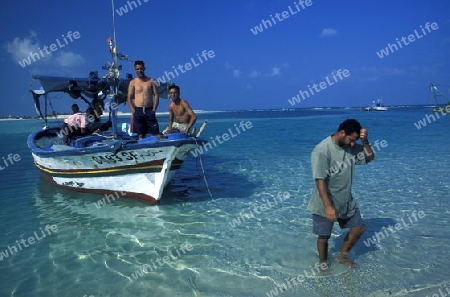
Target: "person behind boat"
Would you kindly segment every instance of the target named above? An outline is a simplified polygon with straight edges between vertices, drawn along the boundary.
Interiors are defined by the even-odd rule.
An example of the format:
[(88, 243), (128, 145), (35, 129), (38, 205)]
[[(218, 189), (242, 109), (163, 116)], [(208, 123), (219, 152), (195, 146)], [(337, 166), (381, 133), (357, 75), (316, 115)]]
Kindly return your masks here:
[(63, 134), (63, 140), (64, 144), (68, 144), (68, 139), (71, 137), (83, 135), (86, 133), (86, 116), (85, 114), (80, 112), (79, 106), (77, 104), (73, 104), (72, 106), (72, 110), (73, 114), (68, 117), (64, 120), (64, 124), (61, 129), (62, 130), (63, 130), (62, 136)]
[(86, 111), (86, 125), (85, 130), (86, 128), (86, 134), (91, 134), (97, 132), (105, 131), (109, 129), (111, 126), (111, 122), (109, 121), (105, 123), (101, 123), (99, 118), (95, 113), (94, 109), (90, 106)]
[(145, 73), (145, 66), (143, 61), (135, 61), (134, 66), (137, 77), (132, 80), (129, 85), (127, 97), (127, 101), (131, 111), (133, 119), (133, 132), (137, 133), (139, 138), (140, 139), (144, 138), (146, 134), (159, 135), (159, 125), (156, 116), (156, 112), (159, 102), (159, 94), (158, 94), (155, 80), (146, 76)]
[[(349, 258), (347, 254), (356, 243), (364, 232), (365, 228), (359, 209), (351, 193), (351, 187), (356, 165), (365, 164), (374, 159), (374, 154), (368, 140), (368, 131), (362, 128), (360, 123), (353, 119), (347, 119), (339, 125), (337, 132), (321, 141), (313, 150), (311, 156), (311, 161), (313, 176), (315, 180), (315, 187), (309, 205), (313, 220), (313, 233), (317, 235), (317, 246), (322, 270), (327, 270), (328, 250), (328, 241), (331, 235), (334, 222), (338, 222), (340, 227), (350, 229), (345, 238), (339, 253), (335, 260), (349, 267), (357, 267)], [(355, 142), (360, 138), (362, 145)], [(325, 263), (323, 269), (321, 263)]]
[[(180, 87), (172, 84), (169, 88), (169, 95), (171, 102), (169, 105), (169, 119), (168, 126), (163, 132), (163, 134), (171, 133), (176, 132), (189, 133), (191, 128), (195, 123), (197, 118), (194, 112), (186, 100), (180, 98)], [(175, 121), (173, 120), (175, 116)]]

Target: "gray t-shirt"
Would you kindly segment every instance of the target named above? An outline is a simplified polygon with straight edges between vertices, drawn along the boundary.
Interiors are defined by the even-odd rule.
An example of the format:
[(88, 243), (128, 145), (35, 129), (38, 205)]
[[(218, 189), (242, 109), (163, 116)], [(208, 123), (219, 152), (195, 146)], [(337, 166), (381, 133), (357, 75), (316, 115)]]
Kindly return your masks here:
[[(321, 179), (326, 181), (329, 196), (339, 218), (348, 218), (354, 215), (357, 206), (351, 192), (353, 176), (355, 171), (355, 165), (366, 164), (364, 152), (364, 146), (360, 144), (355, 144), (352, 148), (351, 146), (344, 148), (336, 144), (330, 136), (318, 144), (314, 149), (311, 155), (311, 162), (313, 175), (314, 179)], [(322, 216), (326, 216), (324, 206), (319, 194), (317, 187), (315, 186), (309, 205), (309, 210), (314, 214)]]

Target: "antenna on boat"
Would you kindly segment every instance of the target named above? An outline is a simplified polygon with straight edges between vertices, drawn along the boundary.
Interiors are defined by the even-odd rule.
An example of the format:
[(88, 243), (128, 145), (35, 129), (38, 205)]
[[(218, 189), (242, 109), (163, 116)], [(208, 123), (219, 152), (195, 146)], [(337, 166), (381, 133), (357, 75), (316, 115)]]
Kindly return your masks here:
[(117, 101), (118, 89), (118, 78), (119, 72), (117, 50), (117, 45), (116, 32), (115, 19), (114, 0), (111, 0), (112, 8), (113, 35), (113, 39), (109, 38), (108, 40), (110, 45), (110, 51), (113, 57), (113, 63), (111, 66), (109, 75), (110, 83), (110, 92), (109, 96), (110, 98), (109, 107), (111, 115), (112, 128), (113, 132), (113, 137), (116, 138), (117, 134), (117, 122), (116, 109), (118, 105)]
[[(113, 31), (113, 41), (114, 43), (113, 52), (114, 70), (118, 70), (118, 64), (117, 66), (118, 61), (117, 48), (116, 29), (115, 19), (114, 0), (110, 0), (112, 1), (112, 13)], [(117, 91), (117, 87), (116, 90), (114, 91)]]

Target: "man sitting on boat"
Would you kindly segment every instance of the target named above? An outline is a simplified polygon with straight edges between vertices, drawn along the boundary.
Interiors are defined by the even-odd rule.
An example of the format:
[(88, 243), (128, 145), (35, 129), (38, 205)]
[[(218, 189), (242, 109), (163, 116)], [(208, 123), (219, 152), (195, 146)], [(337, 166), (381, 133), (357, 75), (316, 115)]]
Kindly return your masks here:
[[(194, 112), (187, 101), (180, 98), (180, 87), (172, 84), (169, 88), (169, 96), (172, 102), (169, 105), (169, 118), (168, 127), (163, 132), (163, 134), (173, 133), (176, 132), (189, 133), (191, 128), (195, 123), (197, 118)], [(175, 123), (173, 121), (175, 115)]]
[[(127, 97), (128, 104), (133, 115), (133, 132), (139, 133), (138, 134), (139, 139), (144, 138), (147, 133), (154, 135), (159, 135), (159, 126), (156, 117), (156, 112), (159, 102), (159, 95), (157, 91), (155, 80), (145, 75), (145, 67), (143, 61), (135, 61), (134, 66), (137, 77), (132, 80), (129, 85)], [(132, 100), (134, 97), (134, 103)]]
[(105, 123), (101, 123), (99, 117), (97, 117), (93, 108), (89, 107), (86, 111), (86, 134), (91, 134), (97, 132), (105, 131), (109, 129), (112, 125), (110, 121), (109, 121)]
[(86, 131), (85, 129), (86, 127), (86, 116), (85, 114), (80, 112), (79, 107), (77, 104), (73, 104), (72, 107), (73, 114), (68, 117), (69, 118), (64, 119), (64, 124), (61, 128), (62, 132), (64, 132), (60, 134), (63, 135), (63, 140), (64, 144), (68, 145), (68, 139), (71, 137), (75, 136), (84, 135)]

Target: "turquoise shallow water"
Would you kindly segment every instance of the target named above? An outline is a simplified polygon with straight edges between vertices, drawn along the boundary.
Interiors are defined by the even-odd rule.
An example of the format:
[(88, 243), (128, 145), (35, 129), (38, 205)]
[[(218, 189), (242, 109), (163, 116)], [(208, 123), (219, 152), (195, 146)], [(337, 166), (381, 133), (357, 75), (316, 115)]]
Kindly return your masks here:
[[(149, 206), (139, 201), (120, 199), (98, 209), (95, 204), (102, 196), (72, 192), (53, 187), (41, 179), (26, 145), (26, 138), (30, 132), (43, 126), (41, 122), (31, 120), (0, 122), (0, 131), (5, 141), (0, 150), (0, 164), (8, 154), (19, 154), (20, 160), (0, 171), (1, 194), (0, 221), (1, 226), (0, 253), (15, 245), (18, 251), (0, 261), (0, 296), (268, 296), (275, 287), (301, 275), (306, 276), (301, 283), (292, 284), (283, 292), (276, 291), (281, 296), (431, 296), (450, 287), (449, 225), (450, 211), (450, 140), (448, 136), (450, 116), (441, 117), (419, 129), (413, 124), (431, 112), (430, 108), (391, 109), (383, 113), (366, 113), (350, 109), (252, 111), (200, 114), (197, 126), (210, 119), (203, 136), (208, 139), (227, 133), (242, 121), (252, 123), (252, 128), (218, 145), (198, 158), (189, 158), (175, 177), (158, 206)], [(307, 206), (313, 185), (309, 157), (314, 145), (333, 132), (345, 118), (357, 118), (369, 132), (371, 142), (384, 140), (386, 145), (376, 151), (376, 160), (368, 165), (358, 167), (353, 189), (368, 229), (351, 254), (360, 267), (352, 270), (334, 264), (329, 275), (314, 275), (311, 270), (318, 259)], [(329, 250), (336, 253), (346, 233), (335, 226)], [(364, 245), (376, 232), (384, 232), (385, 236), (378, 244)], [(34, 237), (36, 242), (19, 250), (15, 241)], [(409, 222), (409, 227), (392, 232), (386, 227)], [(45, 225), (57, 225), (57, 232), (45, 231)], [(140, 276), (135, 273), (147, 263), (147, 273)], [(412, 218), (413, 210), (425, 215), (416, 220)], [(161, 128), (165, 125), (165, 116), (160, 116)], [(202, 173), (202, 164), (207, 184), (207, 188)], [(256, 206), (260, 213), (251, 212)]]

